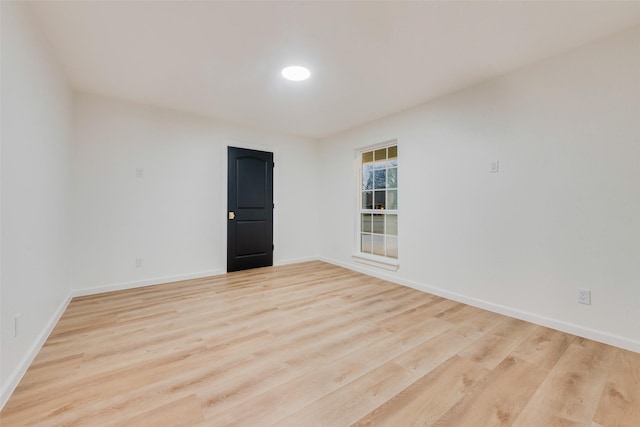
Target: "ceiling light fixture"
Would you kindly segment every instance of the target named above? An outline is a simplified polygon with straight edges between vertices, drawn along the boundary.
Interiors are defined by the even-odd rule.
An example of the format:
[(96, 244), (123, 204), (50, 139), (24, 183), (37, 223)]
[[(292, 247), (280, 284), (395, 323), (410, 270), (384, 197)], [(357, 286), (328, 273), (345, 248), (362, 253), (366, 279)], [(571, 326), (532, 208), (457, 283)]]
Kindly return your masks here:
[(300, 66), (290, 66), (285, 68), (280, 72), (285, 79), (293, 81), (301, 81), (305, 80), (309, 78), (311, 73), (307, 68)]

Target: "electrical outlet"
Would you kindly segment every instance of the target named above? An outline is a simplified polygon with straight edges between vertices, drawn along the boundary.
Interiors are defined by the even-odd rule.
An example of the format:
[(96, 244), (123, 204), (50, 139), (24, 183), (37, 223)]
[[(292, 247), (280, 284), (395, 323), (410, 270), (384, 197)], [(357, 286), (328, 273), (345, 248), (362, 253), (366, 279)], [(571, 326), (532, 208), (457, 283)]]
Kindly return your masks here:
[(590, 290), (586, 289), (578, 289), (578, 302), (582, 304), (590, 305), (591, 303), (591, 299)]
[(143, 258), (136, 258), (135, 263), (136, 261), (136, 268), (142, 268), (143, 266)]

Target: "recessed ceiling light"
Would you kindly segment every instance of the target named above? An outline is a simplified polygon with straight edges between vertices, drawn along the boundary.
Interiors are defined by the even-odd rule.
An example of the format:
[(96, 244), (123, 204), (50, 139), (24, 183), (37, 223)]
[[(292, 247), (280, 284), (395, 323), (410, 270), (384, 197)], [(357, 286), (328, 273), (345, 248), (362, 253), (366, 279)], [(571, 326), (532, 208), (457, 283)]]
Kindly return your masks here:
[(286, 79), (293, 81), (301, 81), (305, 80), (309, 78), (311, 73), (307, 68), (300, 66), (290, 66), (285, 68), (281, 72), (282, 76)]

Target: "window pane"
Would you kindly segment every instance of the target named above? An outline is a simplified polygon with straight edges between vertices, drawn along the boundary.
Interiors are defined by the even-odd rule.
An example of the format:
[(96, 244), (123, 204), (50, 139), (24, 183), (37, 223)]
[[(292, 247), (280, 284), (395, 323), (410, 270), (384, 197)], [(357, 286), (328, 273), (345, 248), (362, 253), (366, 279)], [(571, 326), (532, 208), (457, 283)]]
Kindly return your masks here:
[(376, 161), (385, 160), (387, 157), (387, 152), (386, 148), (382, 148), (382, 149), (375, 150), (375, 154), (374, 159)]
[(397, 215), (392, 215), (390, 214), (386, 215), (386, 222), (387, 220), (386, 226), (387, 226), (386, 230), (386, 234), (388, 235), (397, 236)]
[(384, 246), (384, 236), (378, 235), (373, 235), (372, 238), (372, 253), (378, 255), (383, 256), (385, 255)]
[(386, 188), (386, 170), (382, 169), (383, 170), (375, 170), (374, 173), (374, 184), (376, 189), (381, 189)]
[(397, 237), (387, 237), (386, 240), (386, 256), (392, 258), (398, 258), (398, 241)]
[(376, 191), (374, 192), (375, 194), (374, 209), (385, 209), (385, 192), (386, 191), (382, 190), (380, 191)]
[(397, 188), (397, 167), (392, 168), (388, 169), (387, 174), (387, 188)]
[(397, 146), (393, 145), (360, 153), (360, 166), (361, 174), (360, 179), (362, 204), (360, 210), (360, 252), (394, 259), (398, 259), (398, 217), (397, 213), (398, 203), (398, 151)]
[(372, 232), (375, 233), (380, 234), (384, 234), (384, 219), (385, 215), (381, 214), (373, 214), (372, 217)]
[(374, 184), (376, 189), (382, 189), (386, 188), (386, 179), (387, 171), (384, 169), (380, 170), (375, 170), (374, 173)]
[(362, 214), (361, 219), (361, 231), (364, 232), (371, 233), (372, 229), (372, 215), (370, 214)]
[(373, 166), (372, 164), (368, 164), (363, 166), (363, 173), (362, 182), (363, 190), (369, 190), (373, 189), (373, 183), (374, 185), (373, 176), (374, 178), (373, 171)]
[(373, 209), (373, 192), (371, 191), (366, 191), (362, 193), (362, 208), (365, 209)]
[(388, 148), (388, 160), (387, 164), (389, 168), (390, 167), (397, 166), (398, 162), (397, 157), (397, 146), (393, 146)]
[(387, 193), (387, 204), (386, 209), (389, 209), (394, 210), (398, 209), (397, 196), (397, 190), (388, 190)]
[(372, 253), (372, 236), (369, 234), (364, 234), (364, 232), (361, 236), (361, 251), (365, 253)]

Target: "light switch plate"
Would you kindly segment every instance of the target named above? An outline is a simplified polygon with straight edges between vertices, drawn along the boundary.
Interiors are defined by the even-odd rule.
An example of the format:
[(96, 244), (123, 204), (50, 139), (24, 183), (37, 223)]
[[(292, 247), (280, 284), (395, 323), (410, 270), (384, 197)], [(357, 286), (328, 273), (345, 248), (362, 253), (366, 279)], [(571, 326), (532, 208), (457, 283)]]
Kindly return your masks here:
[(491, 161), (490, 166), (490, 173), (498, 173), (499, 171), (499, 161), (497, 160), (493, 160), (495, 161)]

